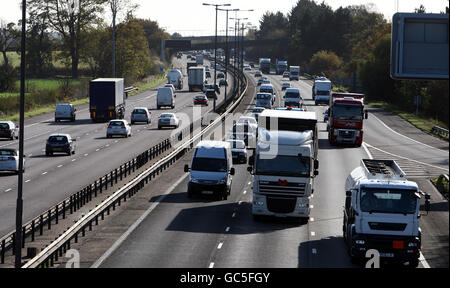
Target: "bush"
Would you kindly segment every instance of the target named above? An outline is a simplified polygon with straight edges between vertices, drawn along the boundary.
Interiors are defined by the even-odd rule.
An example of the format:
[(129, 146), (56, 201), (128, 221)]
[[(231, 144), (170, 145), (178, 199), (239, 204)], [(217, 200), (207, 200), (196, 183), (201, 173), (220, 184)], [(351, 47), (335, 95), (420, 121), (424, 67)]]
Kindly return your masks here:
[(18, 77), (16, 69), (14, 68), (10, 65), (4, 66), (4, 65), (0, 67), (0, 92), (13, 92), (15, 89), (15, 82), (17, 77)]

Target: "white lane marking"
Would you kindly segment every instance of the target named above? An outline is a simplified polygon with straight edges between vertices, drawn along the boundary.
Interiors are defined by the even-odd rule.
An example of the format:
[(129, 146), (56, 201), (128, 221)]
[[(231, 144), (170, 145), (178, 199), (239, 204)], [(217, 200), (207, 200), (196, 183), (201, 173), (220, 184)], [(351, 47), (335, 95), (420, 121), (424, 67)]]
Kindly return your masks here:
[(32, 180), (26, 180), (25, 183), (28, 183)]
[(104, 147), (110, 147), (110, 144), (108, 144)]
[(29, 154), (28, 157), (32, 157), (33, 155), (34, 154)]
[(248, 182), (248, 185), (251, 185), (251, 182)]
[(43, 173), (41, 174), (44, 175), (45, 175), (49, 172), (45, 172)]
[(167, 196), (169, 194), (189, 176), (189, 174), (185, 174), (162, 195), (161, 196), (158, 202), (153, 203), (153, 205), (134, 223), (105, 253), (90, 267), (92, 268), (97, 268), (120, 246), (147, 217)]
[(211, 262), (209, 266), (209, 269), (212, 269), (214, 266), (214, 262)]
[(72, 159), (72, 162), (74, 162), (78, 159)]
[(315, 232), (311, 232), (311, 236), (313, 237), (317, 234)]
[(371, 114), (371, 116), (375, 118), (377, 120), (386, 128), (390, 131), (411, 141), (424, 146), (441, 151), (448, 152), (448, 151), (431, 146), (413, 139), (400, 133), (395, 131), (387, 125), (381, 120), (377, 117), (375, 115)]
[(100, 151), (100, 149), (96, 149), (96, 152)]
[(374, 159), (372, 155), (368, 149), (368, 148), (365, 142), (364, 143), (363, 141), (362, 146), (364, 149), (366, 153), (369, 157), (369, 159), (373, 160)]
[(5, 193), (12, 191), (12, 189), (10, 188), (6, 190), (5, 189)]
[(369, 147), (384, 153), (392, 156), (400, 158), (406, 160), (410, 161), (423, 165), (431, 167), (445, 171), (449, 171), (447, 169), (430, 164), (419, 161), (405, 157), (394, 154), (383, 150), (371, 145), (366, 143), (367, 147)]
[(232, 218), (235, 218), (236, 217), (236, 213), (233, 213)]
[(310, 219), (311, 222), (314, 222), (315, 219), (312, 217)]
[(90, 154), (84, 154), (85, 158), (86, 157)]
[(57, 168), (59, 168), (63, 167), (63, 165), (58, 165)]
[(243, 194), (245, 195), (247, 192), (248, 191), (244, 191)]
[(227, 227), (225, 231), (228, 233), (230, 231), (230, 227)]
[(314, 207), (314, 205), (310, 205), (310, 208), (313, 209)]
[(222, 242), (218, 245), (217, 249), (220, 250), (222, 247), (224, 243)]

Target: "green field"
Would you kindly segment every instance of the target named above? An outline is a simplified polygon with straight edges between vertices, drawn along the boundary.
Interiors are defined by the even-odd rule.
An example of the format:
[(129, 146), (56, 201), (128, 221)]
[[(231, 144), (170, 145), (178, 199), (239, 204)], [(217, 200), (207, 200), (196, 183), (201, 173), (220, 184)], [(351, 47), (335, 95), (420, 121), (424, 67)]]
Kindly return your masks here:
[[(20, 67), (20, 54), (19, 54), (15, 52), (7, 52), (7, 56), (8, 58), (9, 64), (16, 68)], [(57, 56), (62, 52), (57, 51), (53, 51), (53, 63), (54, 67), (60, 69), (65, 68), (63, 61), (59, 60)], [(81, 62), (80, 61), (79, 68), (80, 69), (88, 69), (89, 65), (85, 63)], [(1, 56), (0, 59), (0, 65), (3, 65), (4, 61), (3, 56)]]

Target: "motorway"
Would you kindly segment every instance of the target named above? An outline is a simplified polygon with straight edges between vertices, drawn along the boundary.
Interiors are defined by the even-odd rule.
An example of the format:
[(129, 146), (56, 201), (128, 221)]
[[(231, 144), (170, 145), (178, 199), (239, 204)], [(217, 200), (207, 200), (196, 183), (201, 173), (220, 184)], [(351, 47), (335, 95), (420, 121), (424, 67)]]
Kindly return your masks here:
[[(106, 139), (106, 132), (107, 123), (91, 123), (88, 104), (78, 108), (76, 123), (64, 122), (54, 123), (53, 114), (42, 115), (26, 121), (25, 132), (25, 149), (26, 161), (25, 166), (23, 198), (24, 202), (23, 219), (25, 223), (71, 195), (144, 151), (170, 137), (174, 130), (157, 130), (157, 119), (161, 113), (171, 112), (188, 115), (192, 119), (193, 96), (199, 93), (188, 93), (188, 80), (185, 76), (183, 91), (177, 91), (176, 106), (174, 110), (156, 110), (156, 99), (157, 89), (152, 89), (129, 98), (126, 103), (126, 118), (130, 122), (131, 112), (134, 107), (149, 107), (152, 114), (152, 125), (133, 125), (132, 130), (133, 136), (127, 139), (123, 138)], [(17, 192), (17, 177), (3, 172), (0, 176), (0, 237), (15, 229), (15, 216)], [(49, 135), (55, 133), (66, 133), (77, 139), (77, 147), (76, 154), (71, 156), (59, 156), (49, 157), (45, 156), (45, 144)], [(186, 75), (186, 57), (180, 60), (175, 59), (173, 67), (180, 68)], [(0, 141), (0, 147), (18, 148), (18, 141)], [(222, 87), (217, 102), (217, 106), (223, 101), (226, 88)], [(202, 114), (213, 110), (212, 100), (209, 106), (201, 108)], [(233, 83), (229, 79), (230, 91)]]
[[(216, 201), (202, 198), (190, 200), (186, 194), (188, 177), (182, 170), (182, 165), (167, 172), (166, 180), (174, 185), (165, 192), (157, 187), (146, 187), (150, 196), (148, 203), (140, 203), (141, 208), (148, 211), (116, 242), (105, 253), (101, 253), (92, 267), (110, 268), (118, 267), (167, 268), (336, 268), (356, 267), (350, 263), (342, 236), (342, 212), (345, 198), (344, 183), (349, 173), (360, 164), (361, 159), (372, 157), (381, 158), (395, 158), (410, 178), (422, 180), (428, 177), (448, 172), (449, 155), (447, 150), (441, 150), (406, 137), (387, 127), (371, 113), (365, 124), (365, 144), (360, 148), (331, 146), (327, 141), (326, 123), (319, 123), (319, 146), (320, 174), (316, 180), (315, 192), (311, 200), (312, 208), (310, 221), (303, 225), (284, 219), (268, 219), (256, 223), (251, 216), (252, 188), (252, 176), (246, 171), (247, 165), (237, 165), (231, 195), (227, 201)], [(431, 227), (432, 218), (423, 217), (422, 225), (424, 232), (440, 239), (441, 247), (425, 236), (423, 246), (429, 247), (421, 261), (420, 267), (437, 267), (427, 260), (433, 252), (447, 258), (444, 267), (448, 267), (448, 203), (446, 208), (428, 217), (440, 217), (447, 221), (439, 228)], [(292, 82), (293, 87), (300, 88), (308, 110), (316, 112), (320, 121), (326, 106), (314, 106), (311, 95), (311, 82), (305, 79), (298, 82)], [(278, 105), (282, 104), (281, 99), (281, 76), (269, 76), (277, 91)], [(436, 201), (440, 200), (438, 193), (427, 190)], [(86, 244), (80, 252), (87, 254), (91, 252)], [(427, 185), (419, 183), (422, 189), (429, 189)], [(120, 218), (109, 223), (118, 225)], [(255, 81), (254, 76), (249, 76), (254, 85)], [(172, 179), (179, 179), (175, 184)], [(186, 163), (191, 159), (183, 159)]]

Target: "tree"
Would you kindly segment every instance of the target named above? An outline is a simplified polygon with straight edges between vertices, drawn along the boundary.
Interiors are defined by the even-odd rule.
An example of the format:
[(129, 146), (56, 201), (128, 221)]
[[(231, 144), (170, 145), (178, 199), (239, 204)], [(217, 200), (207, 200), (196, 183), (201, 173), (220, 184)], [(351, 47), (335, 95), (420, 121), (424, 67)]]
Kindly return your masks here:
[(18, 49), (20, 36), (20, 32), (16, 27), (15, 23), (10, 23), (6, 24), (2, 21), (0, 21), (0, 52), (2, 53), (4, 62), (3, 63), (3, 67), (8, 67), (9, 63), (7, 52), (13, 51), (17, 51)]
[(311, 69), (314, 74), (318, 75), (323, 72), (327, 77), (332, 78), (337, 70), (340, 68), (343, 62), (342, 59), (337, 56), (334, 52), (330, 51), (319, 51), (313, 55), (310, 61)]
[(83, 42), (81, 36), (84, 31), (93, 25), (100, 22), (100, 13), (104, 10), (103, 5), (106, 0), (28, 0), (28, 8), (43, 13), (47, 13), (49, 22), (52, 29), (56, 31), (62, 39), (63, 57), (70, 58), (71, 64), (71, 73), (73, 78), (78, 78), (78, 69)]

